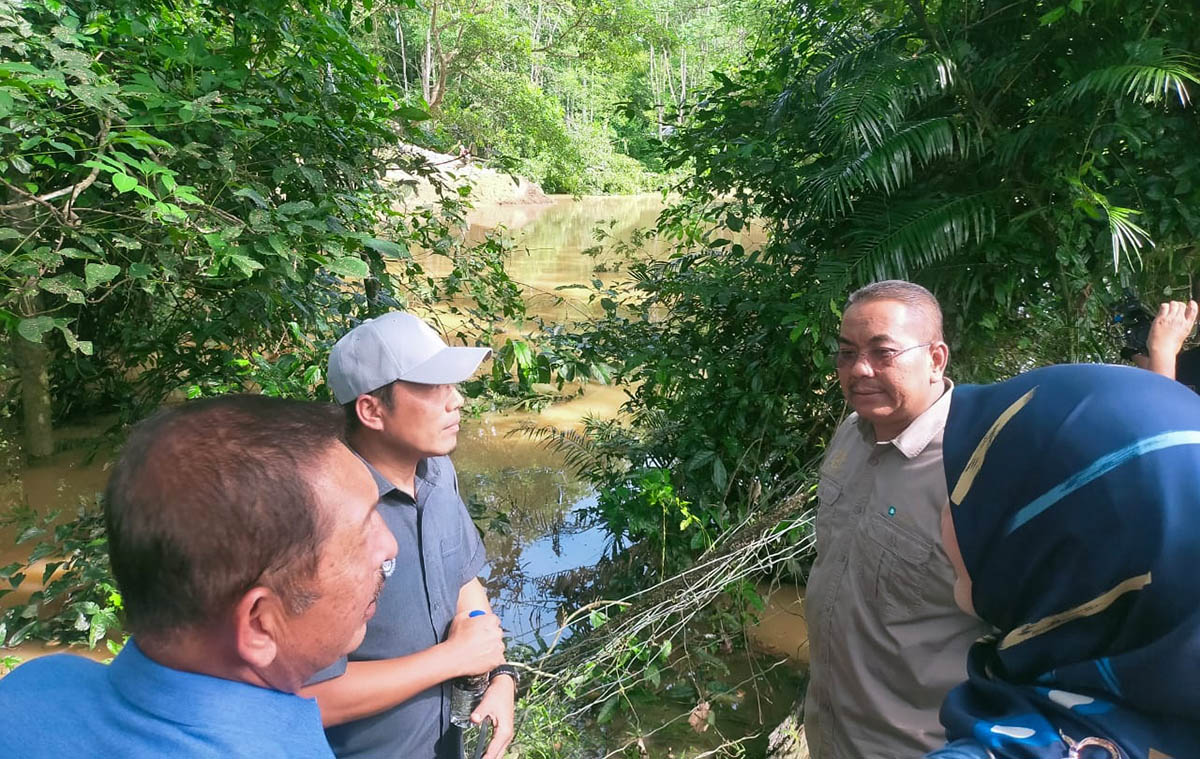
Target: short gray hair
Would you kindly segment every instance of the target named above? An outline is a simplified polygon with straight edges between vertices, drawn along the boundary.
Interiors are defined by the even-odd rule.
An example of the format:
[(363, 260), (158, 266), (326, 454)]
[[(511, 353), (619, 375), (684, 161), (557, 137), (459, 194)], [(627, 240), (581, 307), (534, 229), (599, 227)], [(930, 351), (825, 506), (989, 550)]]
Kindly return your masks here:
[(932, 338), (938, 341), (943, 341), (943, 317), (941, 308), (935, 296), (923, 286), (903, 280), (884, 280), (869, 284), (851, 293), (848, 299), (846, 309), (857, 304), (881, 300), (893, 300), (923, 311), (932, 329)]

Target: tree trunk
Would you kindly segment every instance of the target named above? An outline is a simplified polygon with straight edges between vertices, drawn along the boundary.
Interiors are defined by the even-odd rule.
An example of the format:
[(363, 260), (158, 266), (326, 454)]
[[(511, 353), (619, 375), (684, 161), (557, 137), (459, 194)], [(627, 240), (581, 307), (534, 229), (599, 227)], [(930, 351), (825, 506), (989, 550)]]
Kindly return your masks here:
[[(531, 47), (535, 50), (542, 46), (540, 36), (543, 18), (543, 0), (538, 0), (537, 11), (531, 33)], [(536, 86), (540, 87), (542, 83), (541, 71), (535, 55), (531, 56), (530, 69), (530, 80)]]
[(399, 11), (395, 12), (395, 40), (400, 49), (402, 61), (402, 73), (403, 89), (407, 98), (409, 91), (408, 67), (404, 34)]
[(431, 7), (429, 23), (429, 27), (426, 33), (426, 37), (422, 60), (421, 75), (422, 93), (427, 105), (430, 105), (433, 98), (432, 88), (433, 84), (433, 38), (436, 33), (437, 12), (438, 8), (436, 1)]
[(26, 454), (30, 459), (49, 456), (54, 450), (53, 431), (51, 421), (51, 401), (48, 369), (50, 361), (49, 351), (44, 342), (33, 343), (17, 334), (12, 334), (13, 355), (17, 366), (22, 389), (23, 422)]
[[(37, 343), (30, 342), (14, 330), (10, 334), (13, 359), (17, 369), (22, 392), (23, 424), (26, 457), (31, 459), (48, 456), (53, 452), (54, 444), (51, 416), (51, 402), (49, 376), (50, 353), (43, 336)], [(21, 296), (17, 304), (18, 317), (25, 318), (36, 316), (41, 312), (40, 297), (35, 293)], [(13, 227), (23, 228), (32, 223), (32, 206), (15, 211)]]
[(649, 59), (649, 76), (656, 115), (655, 124), (656, 136), (660, 141), (664, 135), (664, 112), (662, 87), (657, 69), (657, 52), (655, 46), (651, 43)]
[(681, 49), (680, 64), (680, 87), (678, 99), (677, 122), (678, 126), (683, 126), (684, 120), (684, 113), (687, 97), (687, 77), (688, 73), (687, 60), (687, 48)]

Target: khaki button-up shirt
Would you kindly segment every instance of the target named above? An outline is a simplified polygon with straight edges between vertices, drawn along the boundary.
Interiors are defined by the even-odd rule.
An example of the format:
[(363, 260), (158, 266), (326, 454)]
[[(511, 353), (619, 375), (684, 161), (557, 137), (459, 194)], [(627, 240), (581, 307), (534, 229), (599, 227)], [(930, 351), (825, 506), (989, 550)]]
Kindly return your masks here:
[(967, 649), (988, 627), (957, 608), (953, 596), (954, 572), (941, 546), (940, 513), (948, 498), (942, 459), (942, 441), (953, 385), (949, 381), (942, 397), (892, 441), (876, 442), (872, 426), (853, 413), (839, 428), (828, 447), (820, 474), (816, 523), (817, 556), (805, 595), (811, 654), (811, 675), (805, 707), (807, 739), (814, 759), (863, 759), (915, 757), (944, 744), (944, 732), (938, 720), (939, 707), (950, 689), (964, 680)]

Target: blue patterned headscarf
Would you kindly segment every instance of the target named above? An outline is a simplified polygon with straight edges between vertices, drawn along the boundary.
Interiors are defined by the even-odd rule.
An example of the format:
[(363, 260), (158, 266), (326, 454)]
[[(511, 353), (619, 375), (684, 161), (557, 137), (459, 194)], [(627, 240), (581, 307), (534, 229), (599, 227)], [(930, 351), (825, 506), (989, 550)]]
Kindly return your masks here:
[[(951, 511), (977, 614), (999, 630), (998, 638), (975, 644), (968, 661), (969, 680), (950, 693), (941, 715), (951, 741), (989, 750), (998, 759), (1062, 759), (1074, 742), (1093, 737), (1109, 741), (1128, 759), (1200, 759), (1200, 398), (1188, 388), (1142, 369), (1097, 365), (1067, 365), (1036, 370), (996, 385), (955, 388), (943, 444)], [(1106, 748), (1080, 748), (1080, 759), (1112, 755)]]

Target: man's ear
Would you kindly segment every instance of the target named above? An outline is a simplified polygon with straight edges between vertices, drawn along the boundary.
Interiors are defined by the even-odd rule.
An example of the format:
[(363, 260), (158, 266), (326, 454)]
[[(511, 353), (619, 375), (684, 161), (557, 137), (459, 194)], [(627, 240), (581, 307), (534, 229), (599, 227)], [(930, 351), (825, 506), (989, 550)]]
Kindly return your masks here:
[(933, 375), (933, 379), (935, 383), (941, 383), (949, 358), (949, 346), (944, 342), (938, 341), (931, 345), (931, 356), (934, 370)]
[(275, 661), (279, 647), (279, 637), (285, 628), (284, 610), (280, 599), (271, 589), (257, 585), (241, 597), (234, 610), (234, 630), (238, 655), (249, 667), (262, 672)]
[(368, 394), (364, 394), (357, 397), (355, 401), (355, 411), (362, 426), (375, 430), (383, 430), (383, 417), (385, 409), (382, 401), (374, 396)]

